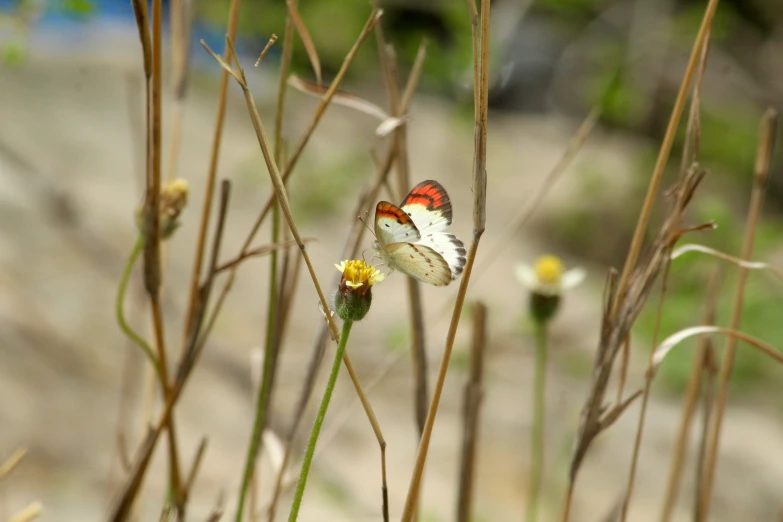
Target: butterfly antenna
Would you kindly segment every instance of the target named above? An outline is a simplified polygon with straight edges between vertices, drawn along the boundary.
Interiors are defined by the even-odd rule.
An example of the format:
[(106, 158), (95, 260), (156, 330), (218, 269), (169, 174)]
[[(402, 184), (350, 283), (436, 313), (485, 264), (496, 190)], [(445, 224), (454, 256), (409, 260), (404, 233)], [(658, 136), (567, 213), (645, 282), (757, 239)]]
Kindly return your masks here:
[(358, 218), (373, 236), (374, 237), (375, 237), (375, 233), (373, 229), (367, 224), (366, 220), (365, 220), (369, 213), (369, 211), (365, 211), (365, 218), (362, 218), (362, 216), (357, 216)]

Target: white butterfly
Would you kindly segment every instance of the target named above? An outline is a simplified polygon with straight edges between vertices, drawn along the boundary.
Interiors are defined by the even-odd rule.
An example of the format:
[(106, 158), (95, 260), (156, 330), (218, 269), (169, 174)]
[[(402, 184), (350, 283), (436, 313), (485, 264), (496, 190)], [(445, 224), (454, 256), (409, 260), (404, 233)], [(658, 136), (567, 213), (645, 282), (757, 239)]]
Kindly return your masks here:
[(375, 222), (375, 249), (390, 268), (403, 272), (421, 281), (438, 286), (447, 285), (461, 274), (466, 263), (464, 244), (456, 236), (443, 232), (452, 223), (452, 210), (449, 197), (444, 188), (436, 181), (426, 180), (415, 186), (405, 198), (399, 207), (386, 201), (379, 202), (376, 207)]

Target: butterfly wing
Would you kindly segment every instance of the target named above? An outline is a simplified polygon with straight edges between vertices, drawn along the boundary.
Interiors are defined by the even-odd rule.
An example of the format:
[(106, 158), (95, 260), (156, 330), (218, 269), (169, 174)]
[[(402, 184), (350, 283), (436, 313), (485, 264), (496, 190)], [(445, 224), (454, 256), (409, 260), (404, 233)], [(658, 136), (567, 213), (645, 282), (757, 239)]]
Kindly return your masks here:
[(421, 237), (420, 233), (410, 216), (399, 207), (391, 203), (385, 201), (381, 201), (376, 205), (375, 224), (375, 229), (376, 237), (382, 247), (399, 242), (417, 242)]
[(456, 279), (462, 272), (466, 264), (466, 250), (461, 240), (452, 234), (437, 232), (424, 235), (416, 246), (428, 247), (438, 253), (445, 261), (449, 266), (452, 279)]
[(433, 180), (425, 180), (414, 187), (404, 199), (400, 207), (412, 219), (422, 236), (432, 233), (441, 232), (452, 223), (452, 209), (449, 196), (441, 184)]
[(393, 269), (401, 271), (423, 282), (439, 286), (448, 285), (452, 280), (452, 269), (442, 255), (429, 246), (420, 243), (398, 242), (387, 246), (385, 250), (389, 265)]

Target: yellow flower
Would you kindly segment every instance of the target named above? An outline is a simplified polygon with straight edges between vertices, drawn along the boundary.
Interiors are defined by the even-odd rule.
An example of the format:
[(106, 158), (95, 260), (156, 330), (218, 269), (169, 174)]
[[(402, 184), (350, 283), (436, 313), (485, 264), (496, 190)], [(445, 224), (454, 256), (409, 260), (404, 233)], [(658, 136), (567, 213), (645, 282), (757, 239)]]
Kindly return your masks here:
[(385, 279), (385, 275), (379, 271), (372, 265), (367, 265), (364, 260), (347, 260), (334, 265), (343, 275), (341, 282), (344, 282), (347, 287), (355, 289), (364, 286), (367, 290), (374, 285), (381, 282)]
[(516, 270), (517, 279), (532, 292), (549, 296), (557, 296), (581, 283), (587, 277), (584, 269), (578, 267), (565, 271), (562, 261), (558, 257), (550, 255), (546, 255), (539, 258), (533, 267), (523, 264), (517, 265)]
[(338, 315), (344, 320), (360, 320), (368, 313), (372, 300), (371, 288), (385, 279), (385, 274), (381, 273), (373, 265), (367, 265), (364, 260), (346, 260), (334, 266), (343, 274), (335, 297), (335, 309)]

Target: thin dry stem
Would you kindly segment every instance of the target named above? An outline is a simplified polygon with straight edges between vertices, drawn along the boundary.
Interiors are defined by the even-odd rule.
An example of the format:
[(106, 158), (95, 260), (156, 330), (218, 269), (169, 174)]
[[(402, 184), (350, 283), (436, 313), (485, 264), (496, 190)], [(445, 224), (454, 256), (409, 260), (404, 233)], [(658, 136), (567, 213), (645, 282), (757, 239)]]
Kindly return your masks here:
[[(692, 420), (699, 397), (702, 376), (712, 342), (710, 336), (700, 336), (685, 395), (680, 425), (672, 453), (671, 462), (661, 516), (661, 522), (669, 522), (675, 506), (680, 485)], [(719, 294), (721, 271), (716, 269), (710, 280), (703, 320), (703, 324), (710, 325), (714, 324)]]
[(303, 44), (313, 69), (318, 85), (322, 85), (321, 67), (319, 58), (313, 41), (299, 13), (297, 0), (286, 0), (286, 4), (288, 8), (288, 14), (291, 18)]
[[(373, 11), (368, 21), (351, 49), (346, 56), (340, 69), (316, 110), (310, 124), (300, 139), (293, 153), (286, 163), (284, 170), (281, 174), (283, 185), (287, 182), (311, 137), (323, 116), (334, 94), (345, 75), (359, 48), (379, 21), (382, 11)], [(243, 255), (249, 248), (275, 200), (276, 195), (272, 194), (258, 216), (237, 257)], [(236, 275), (236, 269), (231, 270), (218, 298), (208, 325), (214, 324), (215, 320), (221, 309), (226, 297), (232, 286)], [(224, 70), (234, 70), (224, 61), (215, 55), (214, 56), (219, 62), (223, 61)]]
[[(746, 262), (752, 258), (756, 232), (761, 212), (768, 179), (778, 120), (777, 113), (772, 109), (768, 109), (761, 119), (758, 145), (754, 171), (753, 186), (743, 241), (741, 258)], [(707, 448), (703, 481), (704, 485), (701, 500), (702, 517), (708, 518), (710, 501), (718, 454), (723, 417), (727, 401), (729, 382), (731, 378), (736, 349), (736, 338), (730, 337), (727, 341), (722, 362), (710, 436)], [(742, 315), (745, 286), (749, 270), (740, 266), (729, 328), (735, 331), (739, 326)]]
[[(205, 193), (194, 259), (187, 309), (184, 324), (183, 339), (187, 339), (192, 326), (194, 312), (196, 305), (199, 284), (206, 245), (206, 239), (211, 213), (213, 200), (225, 118), (227, 98), (229, 73), (224, 70), (221, 75), (216, 113), (215, 125), (205, 188)], [(236, 35), (241, 0), (232, 0), (229, 9), (227, 34), (229, 39), (233, 40)], [(229, 56), (229, 49), (227, 44), (224, 50), (224, 56), (227, 60)]]
[(190, 40), (192, 0), (172, 0), (170, 4), (172, 69), (173, 103), (171, 122), (171, 134), (170, 143), (168, 148), (169, 160), (166, 172), (166, 179), (171, 181), (175, 177), (178, 164), (181, 145), (182, 129), (184, 121), (185, 101), (187, 96), (190, 67)]
[[(301, 252), (324, 310), (329, 310), (329, 305), (319, 283), (304, 243), (295, 224), (283, 179), (278, 168), (253, 97), (241, 68), (234, 69), (218, 56), (202, 41), (201, 43), (219, 64), (233, 76), (243, 91), (251, 120), (275, 191), (275, 195), (291, 232)], [(338, 330), (331, 317), (327, 315), (333, 337), (339, 339)], [(374, 19), (377, 23), (376, 17), (371, 17), (371, 23)]]
[(4, 478), (10, 474), (20, 463), (27, 454), (27, 448), (17, 448), (0, 466), (0, 480)]
[(343, 362), (355, 387), (358, 396), (364, 408), (380, 447), (382, 488), (382, 514), (384, 522), (389, 522), (388, 486), (386, 472), (386, 442), (369, 400), (360, 383), (347, 354), (343, 354)]
[(701, 428), (695, 470), (695, 485), (693, 497), (693, 521), (698, 522), (705, 522), (701, 507), (701, 498), (704, 486), (704, 469), (712, 415), (715, 397), (716, 387), (717, 367), (715, 351), (713, 345), (709, 343), (704, 354), (705, 359), (703, 365), (705, 383), (703, 388), (702, 413)]
[[(223, 263), (216, 268), (216, 272), (222, 272), (227, 270), (236, 268), (237, 265), (251, 258), (263, 256), (278, 250), (285, 249), (296, 245), (296, 241), (284, 241), (282, 242), (272, 243), (261, 247), (255, 248), (246, 252), (239, 258)], [(317, 238), (303, 238), (303, 242), (306, 243), (317, 241)]]
[[(621, 522), (626, 522), (634, 486), (646, 416), (653, 375), (652, 369), (654, 349), (657, 344), (663, 313), (666, 293), (668, 286), (671, 263), (671, 255), (674, 245), (673, 241), (668, 245), (667, 258), (664, 267), (661, 289), (656, 317), (648, 366), (634, 446), (624, 500), (621, 512)], [(710, 38), (710, 29), (708, 25), (702, 46), (699, 50), (699, 60), (687, 125), (685, 143), (682, 163), (680, 171), (682, 177), (686, 176), (689, 164), (684, 163), (691, 157), (694, 163), (698, 157), (700, 133), (699, 107), (701, 87), (709, 50)], [(669, 231), (671, 239), (682, 235), (681, 228), (682, 214), (684, 207), (679, 200)], [(681, 201), (682, 194), (678, 197)]]
[[(414, 278), (406, 278), (407, 280), (411, 326), (415, 408), (418, 432), (420, 438), (423, 431), (426, 418), (428, 402), (427, 367), (427, 362), (424, 323), (420, 284)], [(396, 55), (392, 47), (386, 42), (383, 31), (379, 28), (376, 32), (382, 71), (384, 75), (389, 100), (390, 112), (393, 117), (400, 118), (404, 116), (401, 110)], [(393, 141), (396, 151), (396, 160), (397, 178), (400, 196), (408, 191), (410, 184), (410, 169), (407, 145), (407, 125), (401, 125), (394, 130)]]
[(615, 316), (626, 292), (631, 274), (636, 266), (653, 207), (675, 137), (677, 128), (683, 111), (703, 46), (711, 27), (713, 19), (719, 0), (710, 0), (708, 4), (681, 83), (661, 146), (634, 233), (624, 267), (621, 273), (616, 296), (614, 300), (611, 316)]
[[(562, 513), (562, 522), (568, 521), (576, 476), (587, 450), (597, 435), (609, 426), (620, 415), (617, 408), (605, 415), (603, 403), (614, 360), (658, 274), (664, 261), (662, 253), (668, 251), (671, 240), (669, 224), (665, 223), (647, 262), (637, 264), (653, 207), (659, 187), (698, 62), (719, 0), (710, 0), (706, 10), (681, 83), (637, 223), (623, 270), (616, 285), (616, 289), (610, 296), (603, 321), (601, 338), (588, 397), (582, 412), (569, 474), (569, 483)], [(690, 176), (685, 176), (680, 187), (683, 202), (687, 203), (704, 173), (695, 172)]]
[(472, 305), (473, 317), (473, 338), (471, 348), (470, 373), (464, 389), (462, 444), (458, 494), (457, 501), (457, 522), (469, 522), (472, 517), (472, 506), (475, 477), (475, 464), (478, 442), (479, 415), (483, 394), (483, 371), (486, 340), (486, 329), (487, 307), (481, 302), (477, 302)]
[(148, 429), (145, 437), (135, 456), (132, 471), (128, 475), (125, 482), (112, 506), (109, 518), (110, 522), (125, 522), (130, 516), (161, 433), (169, 422), (174, 407), (181, 395), (203, 348), (203, 343), (198, 343), (198, 336), (203, 318), (203, 311), (206, 306), (214, 279), (214, 275), (222, 239), (230, 192), (230, 181), (224, 180), (221, 186), (221, 200), (220, 211), (213, 243), (209, 275), (200, 289), (193, 328), (189, 334), (188, 345), (180, 363), (169, 395), (165, 397), (164, 407), (154, 428)]
[[(474, 136), (475, 140), (473, 178), (473, 238), (468, 253), (467, 263), (461, 280), (440, 366), (423, 433), (421, 438), (401, 520), (405, 522), (411, 522), (417, 505), (421, 482), (435, 420), (449, 365), (450, 358), (480, 240), (485, 228), (486, 212), (486, 185), (487, 181), (486, 162), (486, 143), (487, 133), (490, 21), (490, 0), (481, 0), (481, 30), (478, 34), (474, 32), (476, 39), (481, 38), (480, 54), (474, 54), (474, 70), (477, 74), (473, 81), (477, 105)], [(474, 49), (478, 46), (474, 43)]]
[[(603, 323), (589, 394), (582, 412), (570, 468), (568, 495), (565, 501), (562, 520), (566, 521), (569, 514), (575, 479), (585, 455), (593, 440), (603, 431), (610, 427), (624, 410), (641, 391), (607, 411), (604, 402), (609, 381), (616, 357), (628, 337), (632, 325), (644, 305), (661, 270), (668, 261), (672, 243), (683, 234), (674, 223), (678, 223), (706, 171), (695, 166), (686, 172), (677, 185), (677, 200), (671, 212), (659, 228), (649, 252), (634, 273), (616, 318), (612, 318), (611, 311), (615, 306), (612, 301), (617, 294), (616, 273), (611, 273), (605, 290)], [(673, 236), (671, 231), (678, 231)]]
[(36, 501), (31, 503), (22, 510), (9, 518), (7, 522), (29, 522), (38, 518), (43, 512), (43, 505), (39, 502)]

